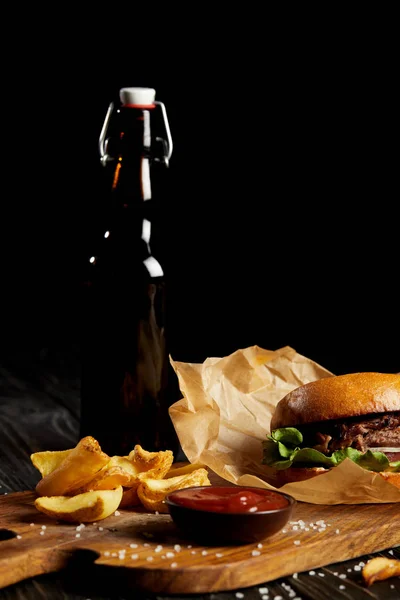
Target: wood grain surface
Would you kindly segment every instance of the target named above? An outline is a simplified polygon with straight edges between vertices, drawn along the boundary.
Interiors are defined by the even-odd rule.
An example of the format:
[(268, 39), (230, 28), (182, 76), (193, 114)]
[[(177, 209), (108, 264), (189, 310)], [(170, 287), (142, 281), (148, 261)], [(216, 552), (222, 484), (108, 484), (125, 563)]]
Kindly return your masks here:
[[(109, 578), (115, 575), (129, 588), (161, 593), (202, 593), (241, 588), (271, 581), (284, 576), (379, 551), (400, 544), (399, 509), (398, 504), (343, 506), (322, 506), (299, 503), (288, 525), (281, 532), (261, 543), (236, 546), (200, 546), (179, 532), (169, 516), (128, 510), (124, 510), (96, 524), (89, 524), (84, 527), (58, 522), (37, 511), (33, 504), (35, 493), (27, 491), (5, 495), (0, 498), (0, 527), (3, 539), (12, 531), (15, 536), (0, 543), (0, 588), (34, 576), (54, 572), (72, 565), (84, 566), (88, 576)], [(308, 531), (293, 523), (302, 520)]]

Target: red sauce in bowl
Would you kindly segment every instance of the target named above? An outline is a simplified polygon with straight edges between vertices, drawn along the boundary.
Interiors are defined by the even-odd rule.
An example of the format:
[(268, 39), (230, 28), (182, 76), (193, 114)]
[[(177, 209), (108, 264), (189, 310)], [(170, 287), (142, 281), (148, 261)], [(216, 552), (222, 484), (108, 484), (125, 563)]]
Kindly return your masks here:
[(211, 486), (211, 487), (187, 489), (173, 492), (169, 495), (169, 500), (181, 506), (188, 508), (206, 511), (222, 513), (253, 513), (277, 510), (288, 506), (289, 502), (286, 497), (273, 491), (251, 487), (235, 487)]

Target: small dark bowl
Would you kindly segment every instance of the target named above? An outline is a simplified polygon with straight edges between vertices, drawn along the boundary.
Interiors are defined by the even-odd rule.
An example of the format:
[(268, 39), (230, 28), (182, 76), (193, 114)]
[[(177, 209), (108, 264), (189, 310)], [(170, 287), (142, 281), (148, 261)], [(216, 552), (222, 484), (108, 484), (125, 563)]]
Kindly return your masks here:
[[(260, 512), (216, 512), (183, 506), (175, 502), (172, 498), (189, 489), (194, 490), (210, 489), (210, 486), (198, 486), (175, 491), (168, 495), (165, 501), (172, 519), (185, 536), (207, 544), (234, 544), (259, 542), (273, 535), (282, 529), (289, 520), (297, 501), (289, 494), (273, 491), (277, 495), (285, 498), (289, 502), (284, 507)], [(232, 486), (239, 490), (252, 490), (260, 492), (260, 488), (248, 486)], [(218, 488), (233, 488), (228, 486), (214, 486)]]

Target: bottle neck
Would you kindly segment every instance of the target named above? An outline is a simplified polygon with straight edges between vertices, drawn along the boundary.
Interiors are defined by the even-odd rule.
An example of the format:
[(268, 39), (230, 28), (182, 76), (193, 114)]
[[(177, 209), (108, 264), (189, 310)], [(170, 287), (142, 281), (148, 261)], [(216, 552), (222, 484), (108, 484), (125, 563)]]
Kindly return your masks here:
[(119, 133), (116, 151), (116, 161), (113, 174), (112, 187), (118, 205), (127, 206), (136, 206), (152, 199), (151, 171), (152, 163), (151, 109), (121, 107), (120, 112)]

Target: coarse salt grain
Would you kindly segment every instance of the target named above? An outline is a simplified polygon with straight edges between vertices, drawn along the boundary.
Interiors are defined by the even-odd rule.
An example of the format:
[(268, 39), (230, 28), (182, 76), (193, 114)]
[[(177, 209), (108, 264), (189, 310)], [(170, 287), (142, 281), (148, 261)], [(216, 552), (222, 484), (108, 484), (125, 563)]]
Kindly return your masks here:
[(391, 549), (387, 552), (389, 552), (389, 554), (393, 555), (394, 553), (392, 549)]
[(336, 534), (339, 534), (340, 532), (339, 528), (338, 530), (337, 528), (335, 531)]
[(283, 596), (277, 595), (279, 596), (275, 596), (275, 600), (283, 600), (282, 597)]
[(315, 575), (315, 571), (311, 570), (313, 571), (309, 571), (309, 575), (314, 576)]
[(114, 512), (115, 517), (116, 516), (120, 516), (121, 513), (117, 510)]
[(99, 526), (101, 527), (98, 527), (98, 531), (103, 531), (103, 527)]
[(287, 533), (287, 531), (288, 530), (284, 529), (283, 528), (282, 533)]
[(352, 572), (352, 570), (353, 569), (349, 568), (348, 567), (347, 572)]
[(177, 567), (177, 563), (176, 562), (172, 562), (174, 563), (171, 563), (170, 567), (173, 568)]
[(162, 551), (163, 549), (164, 548), (160, 545), (159, 545), (155, 548), (155, 552), (158, 553)]
[(78, 533), (74, 536), (77, 538), (80, 538), (80, 533)]
[(361, 571), (361, 566), (357, 565), (355, 565), (354, 568), (355, 571)]
[(192, 545), (187, 545), (187, 548), (190, 549), (192, 548)]
[(138, 545), (133, 543), (131, 543), (130, 546), (130, 548), (134, 549), (138, 548)]
[(176, 555), (172, 552), (167, 552), (166, 555), (167, 558), (172, 558)]
[(240, 592), (236, 592), (235, 597), (236, 595), (236, 598), (240, 599), (244, 598), (244, 594)]
[(321, 577), (324, 577), (326, 575), (324, 573), (320, 572), (317, 574)]
[(105, 551), (104, 554), (106, 556), (110, 556), (110, 552), (109, 551)]
[(251, 556), (259, 556), (261, 553), (257, 550), (253, 550), (251, 554), (253, 555)]
[(175, 544), (177, 545), (174, 545), (174, 549), (176, 552), (180, 552), (181, 550), (181, 546), (179, 544)]
[(296, 579), (298, 578), (298, 573), (295, 573), (291, 576)]
[(340, 573), (339, 578), (344, 579), (346, 579), (346, 575), (345, 574), (341, 574)]
[(269, 600), (269, 596), (267, 595), (263, 595), (261, 598), (261, 600)]
[(138, 559), (138, 554), (132, 554), (131, 557), (131, 559), (135, 560)]
[(201, 554), (204, 556), (208, 554), (209, 553), (205, 550), (203, 550)]
[(40, 535), (44, 535), (45, 532), (44, 531), (40, 531)]
[(346, 586), (342, 585), (341, 586), (340, 584), (339, 589), (342, 590), (346, 589)]
[(30, 526), (33, 527), (34, 525), (34, 523), (30, 523)]
[(192, 555), (196, 554), (196, 552), (197, 551), (193, 550), (191, 552)]
[(293, 532), (294, 531), (297, 531), (298, 530), (298, 526), (296, 525), (292, 527)]
[(300, 545), (301, 543), (301, 541), (300, 540), (296, 540), (292, 543), (294, 543), (294, 545)]
[(20, 535), (15, 536), (18, 538), (16, 539), (21, 539), (22, 536)]
[(148, 556), (146, 560), (150, 562), (154, 560), (152, 556)]
[(223, 557), (223, 553), (216, 553), (216, 557), (218, 558)]
[(47, 526), (46, 528), (46, 525), (42, 525), (41, 528), (42, 530), (46, 530)]
[(258, 590), (260, 594), (261, 595), (268, 594), (269, 591), (268, 588), (264, 587), (263, 588), (259, 588), (259, 590)]

